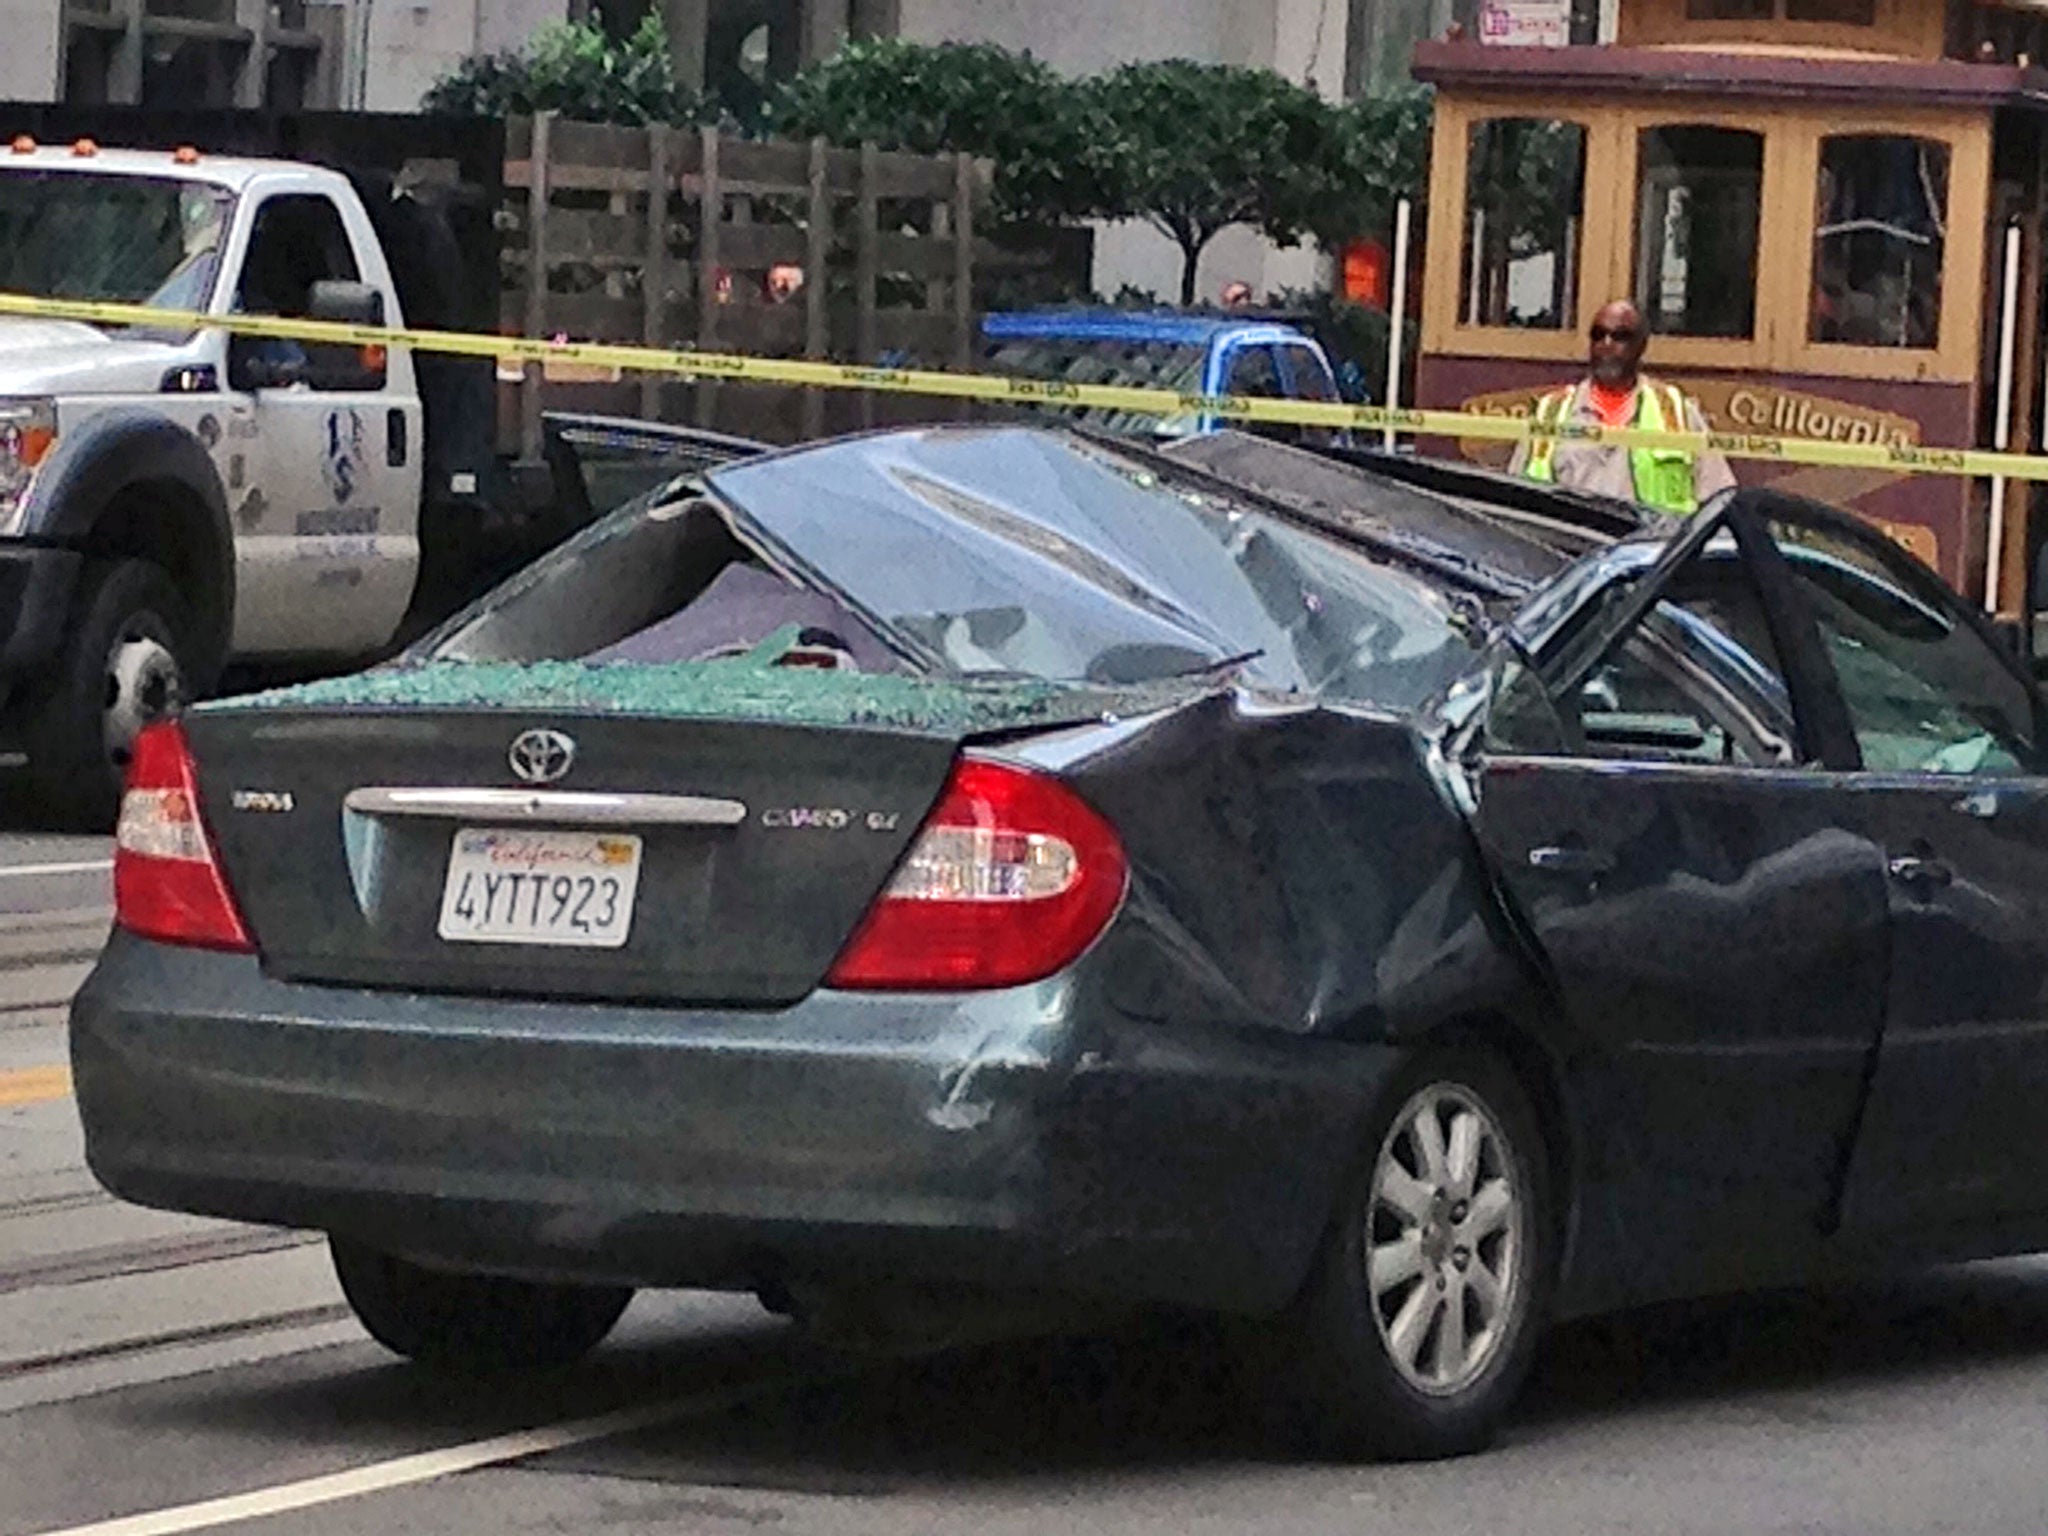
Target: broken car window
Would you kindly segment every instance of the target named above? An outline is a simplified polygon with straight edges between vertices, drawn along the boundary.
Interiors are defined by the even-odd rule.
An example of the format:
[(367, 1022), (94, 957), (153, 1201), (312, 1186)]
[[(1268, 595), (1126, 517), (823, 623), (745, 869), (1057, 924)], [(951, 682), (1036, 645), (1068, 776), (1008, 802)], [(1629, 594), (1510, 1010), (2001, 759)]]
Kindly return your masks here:
[(920, 662), (935, 674), (1127, 685), (1220, 669), (1275, 688), (1403, 706), (1427, 700), (1470, 667), (1478, 640), (1472, 611), (1437, 585), (1136, 459), (1068, 434), (1011, 428), (946, 430), (849, 440), (738, 462), (709, 473), (702, 496), (666, 489), (621, 508), (517, 576), (415, 654), (471, 661), (673, 662), (729, 656), (787, 631), (803, 663), (898, 671)]
[(586, 530), (490, 594), (416, 652), (435, 660), (538, 662), (568, 660), (656, 664), (715, 659), (747, 652), (776, 636), (788, 636), (788, 662), (877, 672), (901, 670), (900, 660), (846, 607), (769, 569), (753, 549), (736, 537), (719, 511), (703, 499), (668, 500), (652, 493)]
[(713, 493), (868, 613), (928, 652), (949, 672), (1124, 684), (1190, 673), (1251, 652), (1243, 674), (1274, 688), (1396, 703), (1419, 703), (1469, 666), (1474, 648), (1466, 617), (1441, 588), (1138, 457), (1070, 434), (1019, 429), (955, 429), (843, 442), (728, 467), (708, 477)]
[(1823, 528), (1773, 523), (1772, 532), (1814, 610), (1822, 639), (1836, 670), (1865, 767), (1872, 771), (1996, 775), (2041, 772), (2040, 733), (2033, 693), (1962, 618), (1950, 598), (1901, 551), (1897, 556)]
[[(1564, 626), (1544, 661), (1569, 755), (1648, 762), (1765, 765), (1791, 762), (1796, 756), (1792, 709), (1760, 600), (1731, 539), (1716, 538), (1674, 575), (1660, 601), (1622, 635), (1602, 641), (1608, 614), (1618, 618), (1642, 576), (1622, 577), (1603, 588)], [(1551, 718), (1525, 698), (1512, 699), (1489, 720), (1487, 742), (1497, 750), (1533, 755), (1557, 753)]]

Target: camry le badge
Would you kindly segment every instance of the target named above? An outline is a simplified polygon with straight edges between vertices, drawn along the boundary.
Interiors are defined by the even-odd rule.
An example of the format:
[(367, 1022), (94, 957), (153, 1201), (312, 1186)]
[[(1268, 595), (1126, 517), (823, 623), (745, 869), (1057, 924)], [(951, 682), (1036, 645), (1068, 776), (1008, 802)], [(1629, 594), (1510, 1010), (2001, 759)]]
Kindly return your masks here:
[(902, 813), (886, 811), (859, 811), (836, 807), (778, 807), (764, 810), (758, 819), (764, 828), (780, 830), (811, 830), (841, 831), (861, 825), (871, 832), (890, 832), (898, 829)]
[(572, 738), (559, 731), (536, 728), (521, 732), (511, 743), (507, 758), (513, 775), (523, 783), (539, 785), (558, 781), (568, 773), (575, 759), (576, 745)]

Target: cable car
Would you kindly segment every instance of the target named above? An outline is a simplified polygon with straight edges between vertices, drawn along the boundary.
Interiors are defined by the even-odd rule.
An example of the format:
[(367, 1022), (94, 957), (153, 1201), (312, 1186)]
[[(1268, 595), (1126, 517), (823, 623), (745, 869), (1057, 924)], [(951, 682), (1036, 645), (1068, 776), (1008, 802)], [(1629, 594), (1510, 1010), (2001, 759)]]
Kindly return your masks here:
[[(1507, 47), (1496, 27), (1419, 45), (1414, 72), (1437, 89), (1417, 404), (1521, 416), (1542, 394), (1584, 375), (1589, 320), (1608, 299), (1632, 297), (1651, 324), (1646, 372), (1684, 385), (1719, 430), (1847, 442), (2041, 451), (2044, 404), (2044, 206), (2048, 206), (2048, 69), (2048, 22), (2043, 6), (1944, 0), (1610, 0), (1597, 43)], [(1873, 519), (1964, 591), (1987, 593), (2009, 615), (2030, 610), (2029, 578), (2048, 517), (2029, 518), (2033, 486), (2005, 486), (1995, 537), (1992, 486), (1956, 478), (1746, 461), (1735, 462), (1738, 477), (1830, 500)], [(1508, 447), (1471, 441), (1457, 451), (1504, 463)], [(1484, 9), (1528, 11), (1530, 0), (1494, 0)]]

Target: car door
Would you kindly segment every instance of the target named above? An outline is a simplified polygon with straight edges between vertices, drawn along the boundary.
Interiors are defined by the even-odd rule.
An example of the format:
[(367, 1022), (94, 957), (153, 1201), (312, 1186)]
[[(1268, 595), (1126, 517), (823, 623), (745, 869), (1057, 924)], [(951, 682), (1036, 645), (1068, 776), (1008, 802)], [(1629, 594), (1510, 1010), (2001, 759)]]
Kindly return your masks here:
[[(395, 363), (411, 378), (405, 358), (364, 367), (359, 349), (238, 336), (230, 346), (229, 384), (239, 398), (228, 430), (247, 433), (245, 483), (228, 489), (240, 552), (235, 649), (242, 654), (367, 654), (392, 636), (410, 601), (418, 568), (419, 406), (416, 393), (393, 379)], [(361, 281), (364, 268), (339, 208), (325, 195), (293, 190), (263, 196), (254, 209), (234, 303), (241, 312), (303, 319), (309, 312), (312, 284), (321, 280)]]
[(1506, 910), (1552, 983), (1574, 1062), (1576, 1121), (1587, 1129), (1585, 1220), (1602, 1223), (1629, 1261), (1622, 1294), (1642, 1298), (1783, 1275), (1817, 1247), (1832, 1210), (1882, 1017), (1888, 914), (1885, 860), (1869, 839), (1843, 828), (1843, 787), (1815, 762), (1805, 697), (1780, 660), (1791, 637), (1720, 518), (1704, 519), (1652, 570), (1604, 584), (1562, 621), (1498, 691), (1478, 754), (1476, 829), (1500, 883)]
[(1967, 606), (1914, 559), (1870, 529), (1817, 512), (1774, 519), (1769, 530), (1813, 616), (1836, 675), (1860, 762), (1843, 777), (1845, 823), (1882, 845), (1889, 862), (1892, 923), (1885, 1026), (1843, 1204), (1844, 1231), (1968, 1244), (1970, 1228), (2048, 1212), (2048, 809), (2048, 733), (2036, 688)]

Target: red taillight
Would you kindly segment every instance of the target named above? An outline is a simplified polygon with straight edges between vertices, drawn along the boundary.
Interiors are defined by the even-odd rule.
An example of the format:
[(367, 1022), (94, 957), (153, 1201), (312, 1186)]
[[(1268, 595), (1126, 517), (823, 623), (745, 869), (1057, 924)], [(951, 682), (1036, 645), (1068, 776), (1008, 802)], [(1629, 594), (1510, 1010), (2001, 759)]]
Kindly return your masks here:
[(114, 871), (117, 924), (143, 937), (167, 943), (246, 952), (255, 950), (224, 879), (199, 810), (193, 764), (182, 728), (171, 720), (147, 726), (135, 740), (116, 835)]
[(1056, 973), (1081, 955), (1100, 935), (1124, 898), (1128, 866), (1118, 838), (1106, 820), (1052, 776), (972, 757), (957, 762), (938, 802), (891, 882), (835, 962), (826, 984), (843, 989), (964, 990), (1022, 985)]

